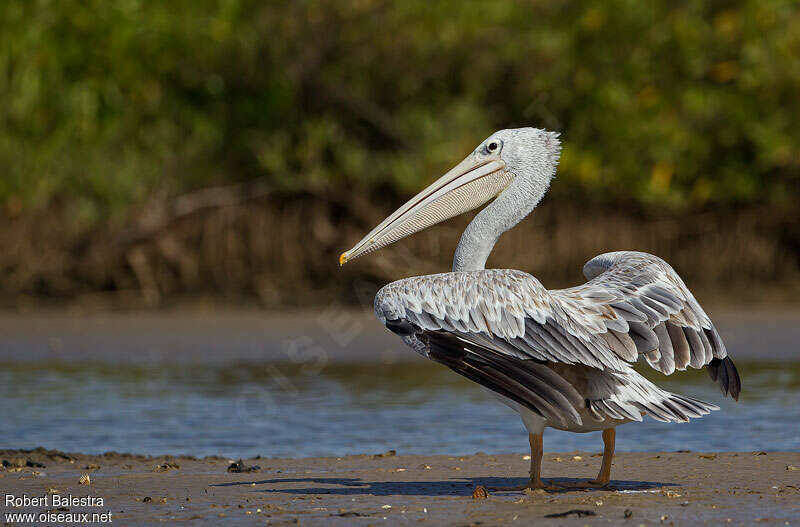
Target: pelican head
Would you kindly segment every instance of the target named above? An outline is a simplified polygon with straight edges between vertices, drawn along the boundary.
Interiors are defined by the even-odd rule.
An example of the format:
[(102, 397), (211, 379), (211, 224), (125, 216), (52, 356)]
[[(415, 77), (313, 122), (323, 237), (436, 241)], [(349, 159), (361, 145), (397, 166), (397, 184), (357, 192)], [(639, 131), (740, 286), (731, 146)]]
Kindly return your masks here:
[(394, 212), (371, 231), (351, 249), (341, 254), (339, 261), (341, 265), (362, 255), (375, 251), (403, 238), (451, 218), (474, 209), (501, 195), (509, 196), (507, 206), (513, 209), (512, 215), (519, 216), (508, 228), (525, 216), (534, 208), (546, 191), (554, 174), (560, 151), (559, 133), (532, 128), (503, 129), (492, 134), (461, 162)]

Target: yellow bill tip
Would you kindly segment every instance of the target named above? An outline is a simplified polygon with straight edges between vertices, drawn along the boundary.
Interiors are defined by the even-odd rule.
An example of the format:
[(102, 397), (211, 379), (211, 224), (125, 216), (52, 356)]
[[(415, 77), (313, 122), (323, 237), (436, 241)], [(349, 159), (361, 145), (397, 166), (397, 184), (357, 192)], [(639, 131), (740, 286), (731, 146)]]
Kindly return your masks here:
[(345, 252), (341, 254), (339, 258), (339, 265), (341, 266), (345, 264), (348, 261), (347, 252)]

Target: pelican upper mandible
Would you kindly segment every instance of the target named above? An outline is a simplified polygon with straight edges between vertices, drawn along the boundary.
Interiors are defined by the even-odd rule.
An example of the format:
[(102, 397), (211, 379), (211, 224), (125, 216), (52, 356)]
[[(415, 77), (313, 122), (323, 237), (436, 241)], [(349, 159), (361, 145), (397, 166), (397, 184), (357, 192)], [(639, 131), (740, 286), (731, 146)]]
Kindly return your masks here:
[(417, 352), (488, 388), (519, 413), (529, 434), (531, 453), (530, 481), (521, 488), (547, 488), (540, 475), (543, 431), (546, 426), (573, 432), (603, 431), (604, 451), (599, 476), (584, 485), (603, 486), (609, 484), (616, 426), (649, 416), (664, 422), (684, 422), (718, 409), (715, 405), (663, 390), (635, 371), (632, 365), (641, 359), (666, 376), (690, 368), (706, 368), (723, 392), (738, 400), (741, 387), (739, 375), (714, 325), (675, 271), (663, 260), (648, 253), (625, 251), (606, 253), (592, 259), (582, 268), (588, 282), (568, 289), (548, 290), (529, 273), (508, 269), (485, 269), (486, 260), (500, 236), (532, 212), (547, 190), (556, 171), (560, 153), (559, 134), (534, 127), (496, 131), (451, 170), (399, 208), (339, 258), (342, 264), (491, 201), (467, 226), (455, 251), (452, 272), (407, 278), (387, 284), (377, 293), (374, 305), (377, 318)]

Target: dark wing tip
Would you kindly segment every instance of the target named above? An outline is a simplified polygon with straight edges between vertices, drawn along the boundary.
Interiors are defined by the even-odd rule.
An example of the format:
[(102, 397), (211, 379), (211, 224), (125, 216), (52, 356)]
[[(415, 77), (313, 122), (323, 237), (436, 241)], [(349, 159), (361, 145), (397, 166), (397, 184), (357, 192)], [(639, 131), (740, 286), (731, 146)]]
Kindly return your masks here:
[(710, 361), (707, 368), (710, 376), (713, 380), (718, 381), (724, 395), (730, 394), (732, 398), (737, 401), (741, 392), (741, 381), (738, 371), (730, 357), (725, 357), (721, 359), (715, 358)]

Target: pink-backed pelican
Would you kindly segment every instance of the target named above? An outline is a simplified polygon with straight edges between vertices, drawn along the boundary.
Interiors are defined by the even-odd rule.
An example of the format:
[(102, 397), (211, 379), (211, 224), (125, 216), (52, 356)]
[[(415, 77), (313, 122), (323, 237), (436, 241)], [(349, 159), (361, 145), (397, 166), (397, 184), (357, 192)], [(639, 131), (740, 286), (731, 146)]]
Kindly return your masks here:
[(609, 482), (617, 425), (640, 420), (646, 415), (663, 422), (685, 422), (719, 408), (711, 404), (665, 391), (636, 372), (632, 366), (642, 356), (648, 365), (666, 375), (692, 368), (705, 367), (724, 392), (737, 400), (741, 389), (740, 378), (715, 327), (676, 272), (663, 260), (648, 253), (625, 251), (602, 254), (588, 261), (582, 270), (588, 282), (568, 289), (548, 290), (530, 274), (512, 269), (485, 269), (485, 263), (499, 237), (532, 212), (547, 190), (559, 164), (560, 146), (558, 133), (529, 128), (496, 131), (455, 167), (399, 208), (339, 258), (342, 264), (495, 199), (474, 217), (463, 233), (455, 253), (452, 272), (401, 279), (385, 286), (377, 293), (374, 304), (378, 319), (419, 353), (488, 388), (519, 413), (528, 432), (531, 449), (530, 481), (521, 488), (551, 488), (541, 479), (542, 435), (546, 426), (574, 432), (602, 431), (604, 450), (599, 476), (584, 485), (605, 487)]

